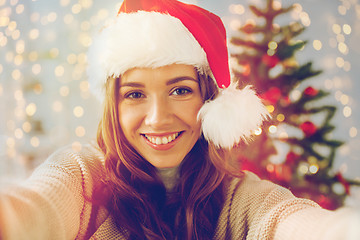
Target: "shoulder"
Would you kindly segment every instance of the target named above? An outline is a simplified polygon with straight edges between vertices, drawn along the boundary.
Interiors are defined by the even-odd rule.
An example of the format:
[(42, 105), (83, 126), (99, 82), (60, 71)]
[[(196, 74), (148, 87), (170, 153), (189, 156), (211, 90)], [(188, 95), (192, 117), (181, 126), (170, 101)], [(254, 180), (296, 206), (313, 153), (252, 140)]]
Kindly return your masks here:
[(291, 214), (302, 209), (319, 206), (317, 204), (309, 200), (296, 198), (289, 190), (285, 188), (266, 180), (261, 179), (253, 173), (245, 171), (241, 177), (237, 178), (229, 177), (225, 185), (225, 203), (223, 211), (223, 219), (228, 219), (227, 223), (230, 229), (232, 236), (243, 236), (244, 234), (250, 238), (247, 239), (264, 239), (260, 236), (265, 236), (276, 228), (277, 220), (282, 219)]
[(267, 195), (275, 193), (279, 195), (283, 195), (289, 197), (293, 196), (289, 190), (271, 182), (267, 180), (263, 180), (253, 173), (252, 172), (244, 171), (241, 177), (229, 177), (226, 186), (226, 190), (227, 194), (231, 194), (235, 198), (249, 198), (253, 200), (258, 200), (262, 201)]

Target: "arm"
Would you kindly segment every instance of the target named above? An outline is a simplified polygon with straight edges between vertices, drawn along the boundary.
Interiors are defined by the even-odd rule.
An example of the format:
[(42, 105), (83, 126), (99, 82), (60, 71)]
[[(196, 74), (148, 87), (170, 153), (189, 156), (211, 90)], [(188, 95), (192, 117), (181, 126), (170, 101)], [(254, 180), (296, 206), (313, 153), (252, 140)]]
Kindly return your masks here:
[(360, 240), (360, 212), (354, 213), (354, 209), (340, 209), (336, 211), (330, 211), (323, 209), (314, 202), (306, 199), (296, 198), (289, 190), (268, 181), (261, 180), (254, 174), (247, 172), (241, 180), (232, 181), (228, 195), (232, 198), (227, 197), (225, 204), (222, 218), (219, 225), (218, 236), (231, 235), (230, 239), (259, 240), (267, 239), (284, 240), (323, 240)]
[(68, 239), (75, 239), (78, 234), (84, 210), (84, 196), (85, 182), (87, 170), (80, 155), (75, 153), (70, 150), (62, 150), (52, 155), (47, 161), (37, 168), (29, 179), (21, 184), (10, 186), (5, 190), (1, 191), (0, 196), (0, 239)]

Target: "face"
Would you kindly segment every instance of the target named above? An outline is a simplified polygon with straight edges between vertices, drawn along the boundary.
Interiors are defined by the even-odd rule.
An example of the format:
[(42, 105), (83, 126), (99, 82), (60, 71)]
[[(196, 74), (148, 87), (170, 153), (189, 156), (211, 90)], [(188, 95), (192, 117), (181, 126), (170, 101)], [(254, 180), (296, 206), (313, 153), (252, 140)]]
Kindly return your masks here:
[(127, 71), (121, 78), (120, 83), (118, 107), (120, 126), (126, 138), (136, 151), (155, 167), (160, 168), (166, 168), (178, 166), (194, 146), (200, 135), (200, 129), (201, 125), (197, 118), (197, 114), (203, 103), (196, 71), (192, 66), (178, 64), (175, 64), (153, 69), (151, 68), (135, 68)]

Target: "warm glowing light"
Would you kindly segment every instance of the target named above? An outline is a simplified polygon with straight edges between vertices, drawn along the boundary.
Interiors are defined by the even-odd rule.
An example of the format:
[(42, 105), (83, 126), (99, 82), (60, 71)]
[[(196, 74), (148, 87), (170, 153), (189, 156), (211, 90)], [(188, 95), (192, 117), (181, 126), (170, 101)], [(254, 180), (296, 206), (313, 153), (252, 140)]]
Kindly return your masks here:
[(267, 105), (266, 107), (269, 113), (270, 113), (274, 112), (275, 108), (273, 105)]
[(36, 84), (35, 84), (33, 89), (34, 93), (39, 95), (40, 94), (42, 93), (43, 89), (42, 84), (38, 83)]
[(344, 66), (345, 62), (343, 58), (341, 57), (337, 57), (336, 60), (336, 65), (340, 68), (342, 68)]
[(258, 136), (261, 135), (262, 131), (261, 127), (260, 129), (259, 127), (258, 129), (254, 131), (254, 134)]
[(345, 6), (342, 5), (338, 7), (338, 10), (339, 14), (344, 15), (346, 15), (347, 10)]
[(89, 90), (89, 82), (87, 81), (82, 81), (79, 86), (80, 86), (80, 90), (84, 92), (90, 91)]
[(314, 49), (319, 51), (320, 49), (321, 51), (322, 46), (322, 42), (319, 40), (315, 40), (314, 39), (313, 44)]
[(56, 67), (54, 73), (55, 71), (55, 76), (60, 77), (64, 75), (65, 69), (63, 66), (60, 65)]
[(343, 71), (349, 72), (351, 69), (351, 63), (347, 61), (345, 61), (343, 69), (345, 70)]
[(20, 4), (16, 6), (16, 10), (15, 10), (17, 14), (22, 14), (24, 10), (24, 5), (22, 4)]
[(62, 86), (59, 90), (60, 95), (64, 97), (68, 96), (70, 91), (68, 86)]
[(276, 10), (277, 10), (281, 9), (282, 5), (280, 1), (273, 1), (272, 7)]
[(24, 135), (23, 131), (19, 128), (17, 128), (16, 130), (15, 128), (14, 134), (15, 138), (20, 139), (22, 139)]
[(242, 24), (240, 20), (238, 19), (232, 19), (230, 22), (230, 28), (235, 31), (236, 31), (243, 26), (242, 25)]
[(47, 17), (47, 20), (50, 22), (55, 22), (57, 18), (57, 13), (53, 12), (50, 12)]
[(83, 137), (86, 133), (86, 131), (84, 127), (82, 126), (78, 126), (75, 130), (75, 134), (79, 137)]
[(82, 11), (82, 6), (79, 4), (74, 4), (72, 7), (72, 12), (73, 14), (77, 14), (80, 13), (81, 9)]
[(277, 115), (277, 119), (279, 122), (283, 122), (285, 119), (285, 118), (284, 114), (279, 114)]
[(22, 77), (23, 76), (21, 72), (19, 71), (21, 70), (16, 69), (11, 73), (13, 74), (11, 74), (13, 79), (16, 80), (20, 80)]
[(309, 167), (307, 163), (300, 163), (298, 169), (298, 171), (300, 175), (304, 175), (308, 173), (309, 169)]
[(79, 64), (86, 64), (87, 58), (86, 54), (85, 53), (81, 53), (77, 56), (77, 60)]
[(77, 142), (73, 142), (72, 145), (72, 149), (77, 152), (81, 151), (82, 147), (82, 144), (81, 143), (76, 141)]
[(343, 27), (343, 32), (347, 35), (351, 34), (352, 30), (351, 26), (347, 24), (344, 24)]
[(7, 41), (8, 41), (6, 36), (2, 35), (1, 34), (0, 32), (0, 46), (3, 47), (7, 45)]
[(0, 96), (4, 95), (3, 94), (3, 87), (1, 83), (0, 85)]
[(77, 60), (77, 56), (76, 55), (72, 53), (73, 54), (68, 55), (67, 60), (68, 63), (71, 64), (75, 64)]
[(278, 44), (274, 41), (270, 41), (268, 45), (269, 49), (275, 50), (278, 46)]
[(341, 26), (338, 24), (333, 24), (332, 29), (335, 34), (340, 34), (341, 32)]
[(229, 7), (229, 9), (230, 13), (235, 14), (241, 15), (245, 13), (245, 9), (243, 5), (239, 4), (231, 4)]
[(17, 27), (17, 23), (15, 21), (11, 21), (8, 25), (8, 30), (10, 31), (14, 31)]
[(308, 14), (305, 12), (301, 12), (299, 15), (300, 18), (303, 25), (306, 26), (310, 26), (311, 22), (311, 21)]
[(90, 46), (92, 42), (92, 38), (86, 33), (81, 33), (79, 34), (78, 35), (78, 40), (84, 47), (88, 47)]
[(269, 128), (269, 132), (272, 133), (276, 133), (277, 131), (277, 127), (275, 125), (271, 125)]
[(60, 3), (61, 6), (64, 7), (68, 6), (70, 4), (70, 0), (61, 0)]
[(23, 56), (21, 55), (16, 55), (14, 59), (14, 64), (18, 66), (20, 66), (23, 62)]
[(83, 116), (84, 112), (83, 108), (80, 106), (78, 106), (74, 108), (73, 112), (74, 116), (79, 118)]
[(83, 9), (84, 8), (90, 8), (93, 4), (93, 0), (79, 0), (79, 2)]
[(342, 34), (338, 34), (336, 37), (337, 42), (342, 43), (346, 42), (345, 41), (345, 36)]
[(288, 133), (284, 132), (282, 132), (279, 134), (279, 138), (282, 139), (288, 139), (289, 137)]
[(23, 92), (21, 90), (17, 90), (14, 92), (14, 96), (15, 100), (19, 101), (23, 100)]
[(7, 139), (6, 142), (7, 147), (12, 148), (14, 148), (16, 143), (15, 139), (10, 137), (10, 138)]
[(347, 95), (343, 94), (340, 98), (340, 101), (343, 105), (347, 105), (349, 102), (349, 97)]
[(293, 90), (290, 94), (290, 98), (292, 101), (296, 101), (300, 99), (301, 95), (301, 92), (298, 90)]
[(338, 45), (338, 49), (341, 53), (346, 54), (348, 53), (348, 48), (346, 44), (342, 42), (341, 41)]
[(316, 174), (318, 171), (319, 170), (319, 166), (316, 164), (312, 164), (311, 166), (310, 164), (309, 171), (311, 174)]
[(344, 107), (343, 111), (343, 115), (348, 118), (349, 117), (352, 115), (352, 110), (349, 106), (345, 106), (347, 107)]
[(30, 139), (30, 143), (32, 146), (36, 148), (39, 147), (40, 143), (40, 141), (38, 137), (35, 136)]
[(16, 42), (16, 53), (19, 54), (23, 54), (25, 49), (25, 42), (22, 40), (20, 40)]
[(358, 132), (357, 128), (353, 127), (351, 127), (349, 131), (349, 136), (353, 138), (355, 138), (357, 136)]
[(36, 113), (37, 109), (37, 108), (36, 104), (32, 103), (31, 103), (27, 105), (25, 112), (26, 112), (28, 116), (32, 116)]
[(38, 29), (33, 29), (31, 30), (30, 30), (29, 34), (29, 38), (32, 40), (34, 40), (38, 38), (40, 33)]
[(32, 127), (32, 125), (27, 121), (23, 123), (22, 128), (24, 131), (24, 132), (29, 133), (31, 131)]
[(40, 73), (42, 69), (40, 64), (34, 64), (32, 67), (32, 71), (34, 75), (36, 75), (40, 74)]

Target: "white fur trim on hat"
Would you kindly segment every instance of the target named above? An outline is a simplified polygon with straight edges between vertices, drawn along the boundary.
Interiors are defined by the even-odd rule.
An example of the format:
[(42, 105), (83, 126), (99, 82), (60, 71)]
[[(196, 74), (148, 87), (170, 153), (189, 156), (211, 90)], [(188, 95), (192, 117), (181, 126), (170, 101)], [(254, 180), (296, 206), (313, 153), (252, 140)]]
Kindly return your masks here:
[(254, 131), (260, 127), (265, 119), (269, 118), (269, 113), (259, 97), (255, 93), (251, 86), (247, 86), (241, 90), (237, 89), (237, 84), (233, 83), (226, 89), (220, 89), (220, 93), (214, 100), (206, 102), (201, 108), (198, 114), (198, 119), (200, 119), (202, 123), (202, 131), (204, 136), (207, 141), (210, 141), (217, 147), (230, 149), (242, 140), (246, 142), (250, 138)]
[(150, 67), (154, 68), (169, 65), (174, 63), (191, 65), (196, 67), (200, 72), (212, 75), (206, 56), (205, 52), (194, 37), (178, 18), (157, 12), (151, 12), (140, 11), (133, 13), (120, 13), (115, 20), (101, 31), (97, 37), (93, 38), (93, 42), (89, 49), (88, 56), (88, 66), (87, 73), (89, 78), (90, 88), (95, 95), (102, 101), (104, 98), (106, 80), (110, 77), (118, 77), (130, 69), (137, 67)]

